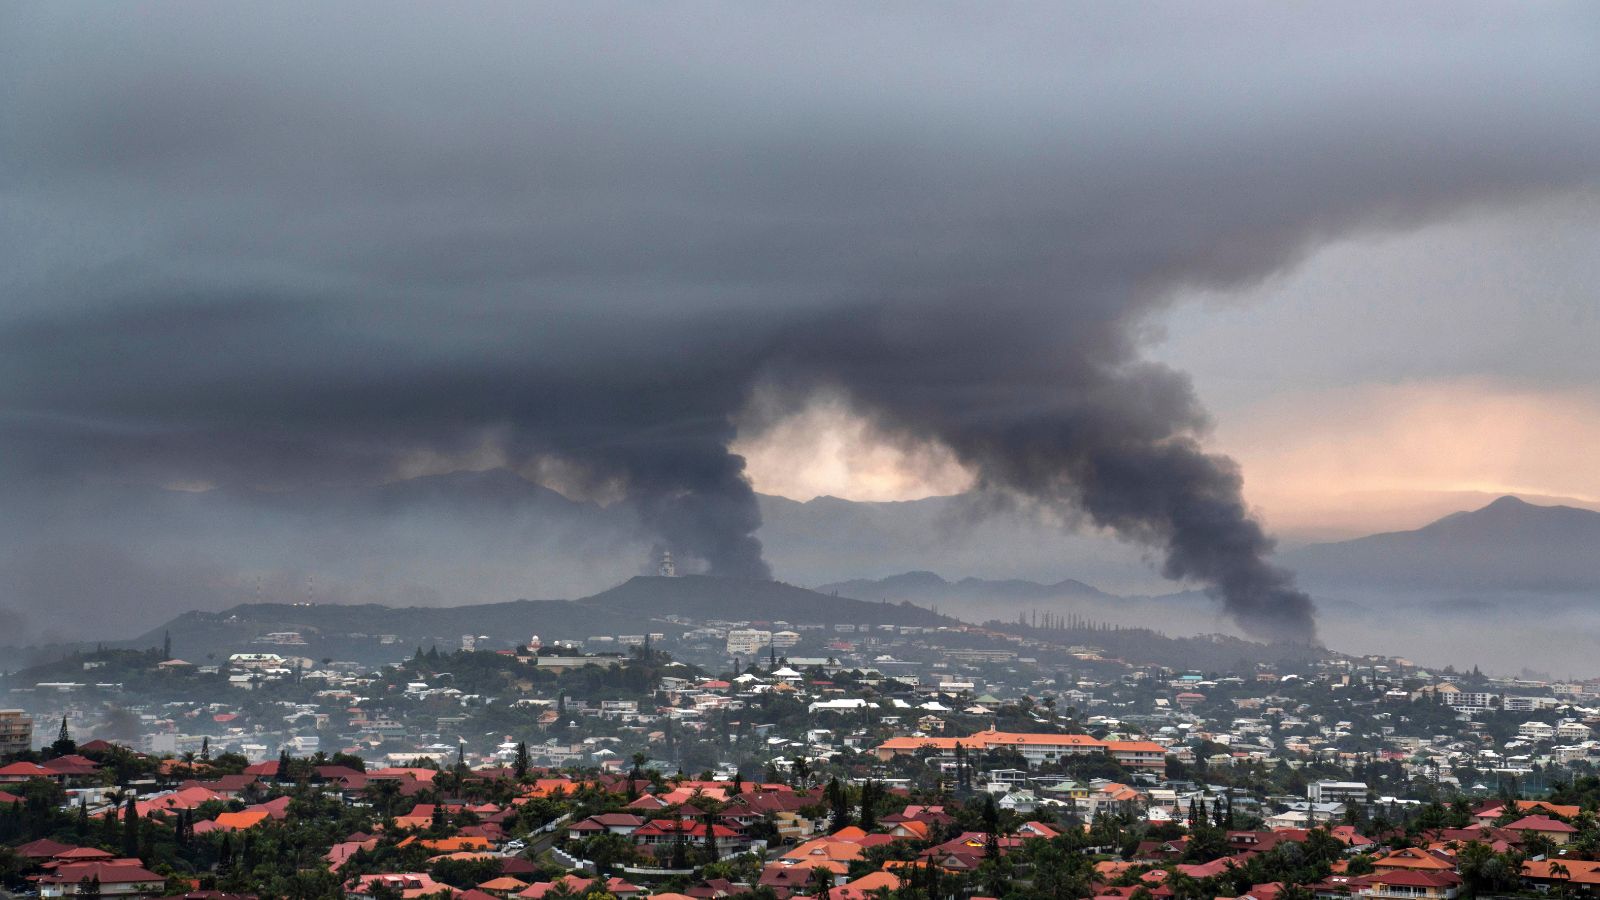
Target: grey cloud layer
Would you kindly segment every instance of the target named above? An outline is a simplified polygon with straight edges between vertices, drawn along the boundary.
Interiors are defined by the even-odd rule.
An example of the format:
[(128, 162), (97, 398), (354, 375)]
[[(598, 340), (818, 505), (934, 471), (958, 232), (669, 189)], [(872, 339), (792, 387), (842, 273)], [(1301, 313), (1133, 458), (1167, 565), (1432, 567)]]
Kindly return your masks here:
[(70, 8), (52, 3), (0, 12), (0, 73), (6, 128), (0, 138), (0, 236), (11, 252), (0, 324), (0, 440), (24, 484), (127, 477), (287, 485), (386, 478), (412, 452), (465, 453), (492, 437), (514, 461), (549, 455), (577, 460), (596, 481), (625, 480), (651, 527), (717, 572), (763, 575), (753, 495), (726, 443), (754, 385), (841, 389), (888, 431), (947, 442), (992, 490), (1083, 509), (1095, 522), (1162, 549), (1167, 573), (1208, 583), (1246, 626), (1265, 636), (1310, 637), (1310, 602), (1264, 560), (1271, 543), (1245, 512), (1235, 467), (1199, 450), (1206, 419), (1182, 375), (1139, 361), (1140, 330), (1179, 286), (1236, 287), (1282, 269), (1320, 241), (1358, 229), (1406, 227), (1475, 203), (1508, 202), (1592, 183), (1597, 173), (1600, 14), (1583, 4), (1511, 8), (1463, 5), (1131, 9), (1089, 6), (492, 7), (467, 15), (437, 7), (277, 5), (244, 13), (204, 6)]

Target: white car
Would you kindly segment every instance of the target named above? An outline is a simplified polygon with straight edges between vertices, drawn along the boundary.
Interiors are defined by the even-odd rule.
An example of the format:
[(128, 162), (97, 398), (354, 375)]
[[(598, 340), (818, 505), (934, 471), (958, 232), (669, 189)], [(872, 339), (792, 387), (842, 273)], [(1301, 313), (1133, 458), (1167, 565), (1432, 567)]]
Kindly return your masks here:
[(505, 846), (505, 850), (513, 852), (519, 852), (525, 850), (527, 845), (523, 840), (514, 840), (509, 842)]

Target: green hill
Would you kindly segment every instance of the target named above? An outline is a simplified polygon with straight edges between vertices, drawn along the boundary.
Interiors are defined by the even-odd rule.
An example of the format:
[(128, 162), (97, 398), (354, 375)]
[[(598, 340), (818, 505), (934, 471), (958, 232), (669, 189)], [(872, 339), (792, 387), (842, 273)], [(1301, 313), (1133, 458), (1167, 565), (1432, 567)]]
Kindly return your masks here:
[[(453, 607), (393, 607), (375, 604), (246, 604), (218, 612), (190, 611), (129, 641), (107, 641), (107, 646), (143, 648), (159, 646), (170, 631), (174, 655), (199, 664), (245, 650), (265, 650), (314, 658), (329, 657), (377, 662), (398, 658), (419, 646), (455, 647), (465, 634), (488, 636), (487, 647), (513, 646), (536, 634), (546, 641), (664, 629), (669, 615), (695, 620), (784, 621), (794, 624), (886, 624), (932, 626), (954, 624), (955, 620), (906, 603), (869, 602), (822, 594), (779, 582), (694, 576), (671, 578), (639, 576), (600, 594), (576, 600), (526, 600)], [(255, 642), (273, 632), (298, 632), (307, 643), (279, 647)]]

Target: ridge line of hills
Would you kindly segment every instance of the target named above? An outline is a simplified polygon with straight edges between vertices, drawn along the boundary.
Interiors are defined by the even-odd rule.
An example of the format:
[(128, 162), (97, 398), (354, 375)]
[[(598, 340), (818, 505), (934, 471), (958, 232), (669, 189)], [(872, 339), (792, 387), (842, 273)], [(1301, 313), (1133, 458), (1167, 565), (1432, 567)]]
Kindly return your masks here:
[[(648, 617), (675, 614), (697, 619), (794, 620), (802, 609), (826, 622), (921, 624), (943, 621), (1014, 622), (1037, 611), (1074, 612), (1079, 619), (1134, 627), (1154, 623), (1172, 634), (1200, 634), (1231, 630), (1200, 591), (1181, 591), (1160, 595), (1116, 594), (1074, 578), (1046, 583), (1024, 579), (944, 578), (923, 568), (879, 579), (856, 578), (822, 584), (813, 591), (780, 582), (739, 583), (691, 576), (677, 579), (636, 578), (577, 600), (522, 600), (448, 606), (390, 603), (244, 604), (209, 613), (200, 602), (187, 602), (188, 611), (122, 645), (158, 645), (166, 627), (212, 633), (221, 641), (233, 625), (272, 618), (287, 624), (369, 634), (426, 634), (454, 642), (466, 631), (580, 639), (591, 634), (639, 633)], [(1591, 606), (1600, 583), (1600, 513), (1571, 506), (1539, 506), (1508, 495), (1477, 509), (1444, 516), (1420, 528), (1304, 547), (1280, 554), (1278, 562), (1294, 570), (1324, 609), (1352, 622), (1379, 609), (1457, 609), (1475, 616), (1508, 602)], [(397, 487), (400, 493), (446, 491), (452, 480)], [(489, 473), (467, 480), (476, 485), (501, 485), (508, 476)], [(852, 506), (851, 501), (834, 499), (814, 506)], [(141, 631), (161, 612), (145, 613)], [(404, 593), (381, 591), (375, 596), (406, 598)], [(1340, 642), (1353, 645), (1358, 638), (1347, 631)], [(668, 580), (677, 588), (646, 588)], [(555, 493), (527, 482), (544, 497)], [(82, 639), (53, 647), (85, 646)], [(116, 622), (97, 618), (111, 631)]]
[[(521, 643), (536, 633), (546, 640), (659, 631), (669, 615), (704, 621), (715, 619), (803, 624), (954, 626), (968, 623), (906, 601), (866, 600), (817, 592), (779, 582), (688, 575), (676, 577), (638, 576), (599, 594), (573, 600), (519, 600), (459, 607), (393, 607), (380, 604), (245, 603), (220, 612), (190, 611), (131, 640), (103, 642), (107, 648), (136, 649), (161, 646), (170, 634), (175, 655), (197, 664), (217, 664), (226, 653), (253, 649), (316, 658), (354, 659), (374, 663), (408, 654), (413, 647), (452, 646), (465, 633), (490, 635), (501, 643)], [(1087, 639), (1116, 656), (1137, 662), (1184, 666), (1227, 666), (1244, 659), (1273, 661), (1327, 651), (1260, 643), (1222, 636), (1172, 637), (1144, 628), (1089, 627), (1057, 632), (1058, 639)], [(269, 632), (300, 632), (307, 644), (253, 646), (253, 640)], [(58, 646), (24, 664), (41, 664), (95, 645)]]

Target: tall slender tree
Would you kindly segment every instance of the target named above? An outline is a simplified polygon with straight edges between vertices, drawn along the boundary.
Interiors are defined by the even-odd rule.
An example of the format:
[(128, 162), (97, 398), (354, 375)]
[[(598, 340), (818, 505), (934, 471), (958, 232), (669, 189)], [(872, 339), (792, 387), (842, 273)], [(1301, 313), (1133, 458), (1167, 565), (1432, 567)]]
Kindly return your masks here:
[(858, 824), (861, 829), (870, 832), (876, 825), (876, 805), (878, 801), (879, 789), (877, 782), (869, 778), (863, 785), (860, 792)]
[(126, 799), (123, 834), (122, 838), (123, 856), (130, 858), (139, 857), (140, 838), (139, 817), (136, 802), (136, 794), (130, 793)]
[(705, 830), (704, 842), (706, 853), (707, 864), (717, 861), (720, 856), (715, 834), (715, 819), (712, 813), (708, 811), (703, 815), (703, 822)]
[(75, 743), (71, 737), (65, 714), (62, 718), (56, 741), (50, 747), (51, 754), (55, 756), (63, 756), (75, 753), (77, 748)]

